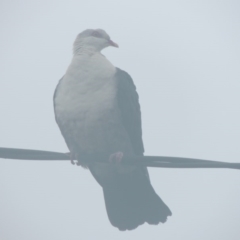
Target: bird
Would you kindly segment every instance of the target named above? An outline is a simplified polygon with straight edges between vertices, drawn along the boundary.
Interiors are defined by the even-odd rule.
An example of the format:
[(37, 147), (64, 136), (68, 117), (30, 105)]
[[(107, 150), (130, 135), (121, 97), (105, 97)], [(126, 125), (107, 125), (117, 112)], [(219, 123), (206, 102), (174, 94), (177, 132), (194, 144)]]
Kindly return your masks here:
[(114, 66), (101, 52), (105, 48), (110, 46), (118, 48), (118, 44), (111, 40), (110, 36), (103, 29), (87, 29), (77, 35), (73, 45), (73, 55), (72, 60), (64, 75), (60, 80), (55, 90), (53, 99), (55, 118), (61, 132), (70, 151), (71, 162), (90, 170), (91, 173), (102, 188), (105, 201), (105, 206), (110, 223), (121, 231), (132, 230), (145, 223), (156, 225), (160, 223), (165, 223), (168, 217), (172, 215), (171, 210), (157, 194), (152, 186), (147, 168), (143, 166), (138, 166), (122, 164), (122, 161), (135, 157), (144, 156), (144, 147), (142, 137), (141, 111), (139, 101), (139, 97), (134, 83), (130, 75), (126, 72)]

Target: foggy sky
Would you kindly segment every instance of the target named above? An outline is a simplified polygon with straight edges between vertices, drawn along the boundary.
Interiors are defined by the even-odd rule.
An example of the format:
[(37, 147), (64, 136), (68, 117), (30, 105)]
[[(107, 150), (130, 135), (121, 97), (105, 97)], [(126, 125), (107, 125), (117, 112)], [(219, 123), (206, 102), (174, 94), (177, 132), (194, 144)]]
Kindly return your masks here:
[[(90, 0), (86, 1), (66, 0), (58, 1), (0, 0), (0, 11), (1, 42), (0, 47), (0, 114), (0, 147), (23, 148), (67, 152), (67, 148), (54, 119), (52, 96), (58, 81), (64, 74), (71, 60), (72, 54), (72, 44), (77, 34), (87, 28), (103, 28), (119, 46), (119, 49), (109, 48), (102, 52), (114, 65), (128, 72), (135, 82), (140, 98), (143, 126), (143, 137), (146, 155), (153, 155), (186, 157), (233, 162), (240, 162), (240, 66), (240, 5), (239, 1), (216, 1), (212, 0), (192, 1), (162, 1)], [(105, 209), (102, 191), (89, 172), (81, 167), (72, 166), (69, 162), (43, 162), (8, 160), (0, 159), (0, 240), (9, 240), (122, 239), (127, 240), (131, 239), (198, 240), (227, 239), (236, 240), (240, 238), (239, 224), (240, 220), (240, 172), (236, 170), (202, 169), (149, 169), (152, 183), (156, 191), (170, 208), (173, 214), (166, 223), (158, 226), (142, 225), (133, 231), (120, 232), (109, 223)]]

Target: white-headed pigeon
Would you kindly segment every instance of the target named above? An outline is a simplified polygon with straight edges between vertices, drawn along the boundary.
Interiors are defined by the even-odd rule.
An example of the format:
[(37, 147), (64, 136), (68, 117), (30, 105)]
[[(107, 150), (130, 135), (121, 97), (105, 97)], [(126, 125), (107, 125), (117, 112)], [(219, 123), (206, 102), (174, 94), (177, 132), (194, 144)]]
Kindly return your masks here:
[[(143, 156), (144, 150), (142, 138), (141, 119), (140, 107), (136, 88), (130, 75), (124, 71), (113, 66), (106, 57), (101, 54), (101, 50), (109, 46), (118, 47), (104, 30), (98, 29), (88, 29), (79, 34), (76, 39), (73, 46), (73, 58), (65, 74), (59, 82), (54, 95), (54, 108), (56, 120), (59, 127), (69, 149), (72, 160), (77, 159), (77, 164), (89, 169), (93, 176), (102, 187), (104, 196), (107, 213), (111, 224), (121, 230), (131, 230), (146, 222), (152, 224), (164, 223), (171, 214), (170, 210), (155, 192), (151, 184), (147, 169), (146, 167), (121, 164), (121, 160), (129, 159), (135, 156)], [(105, 161), (107, 163), (102, 163), (97, 160)], [(92, 161), (93, 156), (96, 161)]]

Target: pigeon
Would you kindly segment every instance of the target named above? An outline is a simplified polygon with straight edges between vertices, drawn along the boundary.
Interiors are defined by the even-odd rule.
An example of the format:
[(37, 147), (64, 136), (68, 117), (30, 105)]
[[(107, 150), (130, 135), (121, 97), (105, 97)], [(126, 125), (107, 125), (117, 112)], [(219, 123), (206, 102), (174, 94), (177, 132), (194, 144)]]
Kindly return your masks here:
[(73, 45), (73, 58), (65, 74), (60, 80), (56, 88), (54, 95), (54, 106), (55, 118), (61, 132), (70, 151), (71, 162), (88, 169), (102, 188), (105, 201), (105, 205), (108, 217), (112, 225), (122, 231), (128, 230), (132, 230), (145, 223), (156, 225), (160, 223), (164, 223), (172, 213), (168, 207), (156, 193), (151, 184), (147, 168), (140, 165), (123, 164), (123, 161), (127, 161), (136, 157), (144, 156), (144, 149), (142, 137), (141, 116), (138, 93), (131, 77), (128, 73), (114, 66), (100, 51), (109, 46), (118, 48), (118, 46), (103, 29), (88, 29), (78, 34)]

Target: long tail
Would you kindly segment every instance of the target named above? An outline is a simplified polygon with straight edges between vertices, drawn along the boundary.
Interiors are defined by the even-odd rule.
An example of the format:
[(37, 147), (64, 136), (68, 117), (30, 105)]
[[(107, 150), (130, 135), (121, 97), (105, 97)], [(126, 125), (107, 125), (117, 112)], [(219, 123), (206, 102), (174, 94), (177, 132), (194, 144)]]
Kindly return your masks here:
[(136, 228), (140, 225), (146, 222), (150, 224), (157, 224), (166, 222), (168, 216), (171, 216), (172, 214), (170, 210), (167, 206), (156, 193), (153, 188), (150, 182), (147, 171), (146, 174), (139, 173), (139, 171), (133, 172), (135, 173), (129, 175), (123, 174), (115, 176), (114, 181), (109, 184), (103, 185), (103, 190), (105, 201), (106, 208), (109, 219), (112, 225), (123, 231), (126, 230), (131, 230)]

